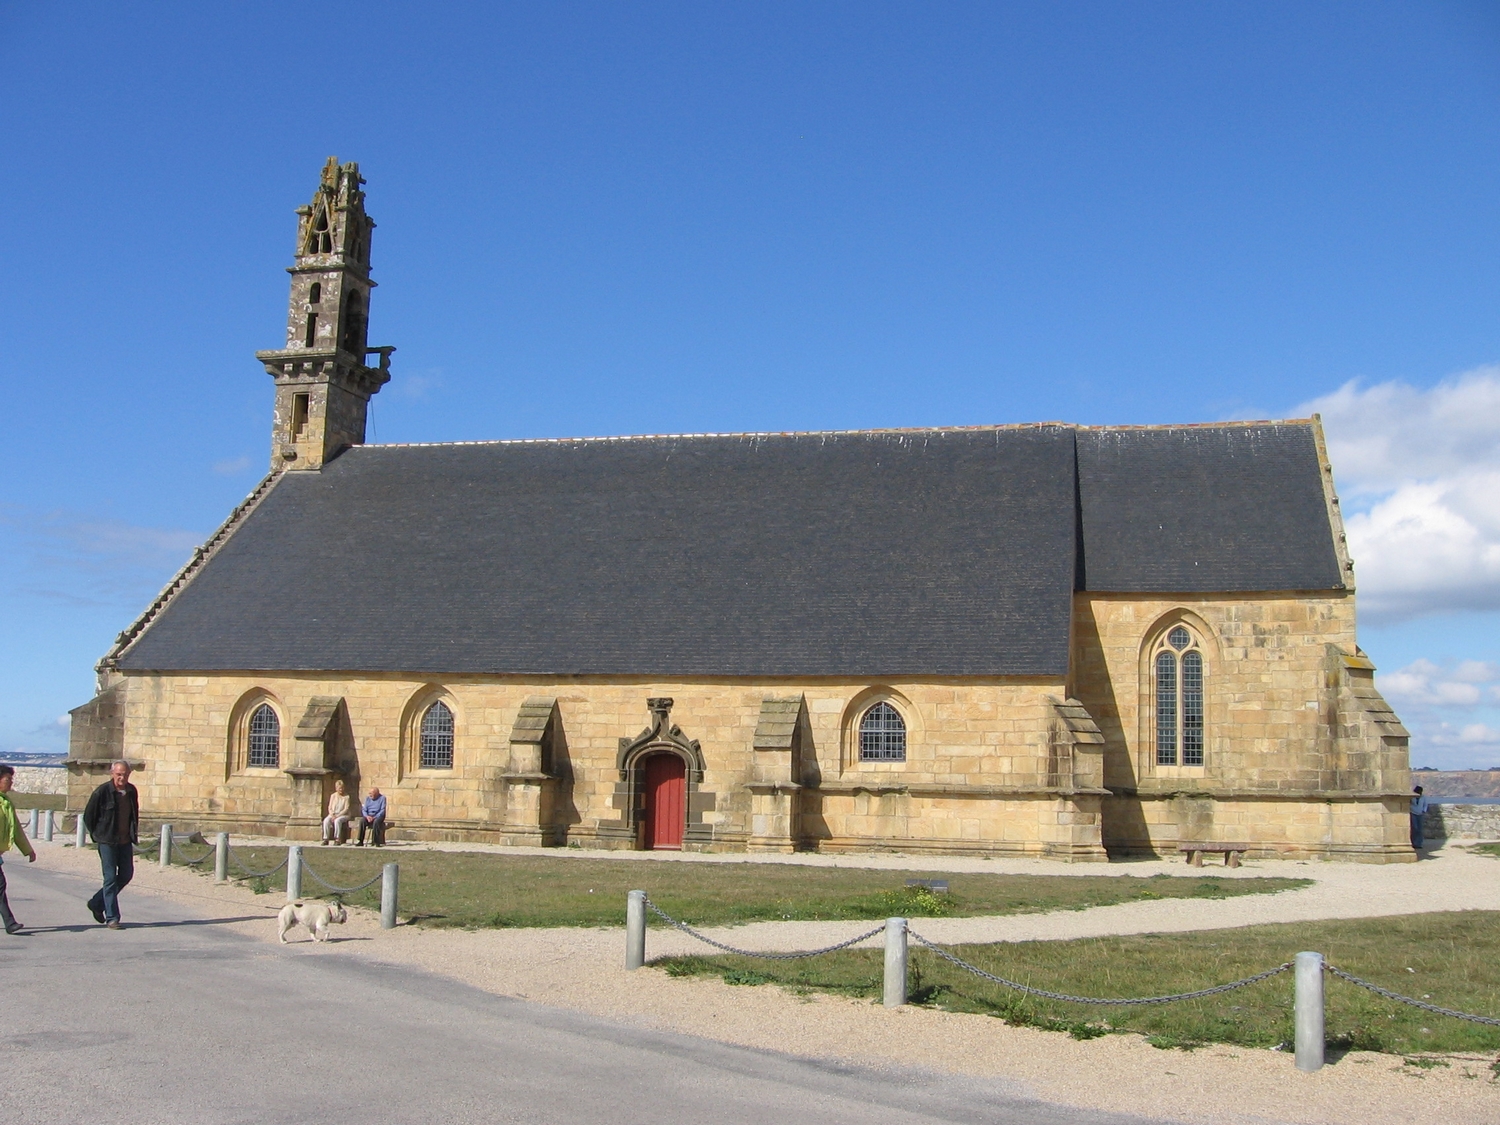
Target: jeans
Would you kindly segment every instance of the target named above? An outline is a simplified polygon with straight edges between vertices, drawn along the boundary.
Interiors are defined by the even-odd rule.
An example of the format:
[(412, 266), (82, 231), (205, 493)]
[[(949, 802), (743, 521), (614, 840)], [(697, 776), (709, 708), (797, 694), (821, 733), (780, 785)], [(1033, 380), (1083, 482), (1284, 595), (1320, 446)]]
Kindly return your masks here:
[(385, 817), (377, 817), (372, 821), (368, 821), (361, 816), (359, 823), (358, 844), (363, 845), (368, 828), (370, 832), (374, 846), (383, 846), (385, 842)]
[(103, 912), (106, 922), (121, 920), (117, 894), (128, 885), (133, 877), (133, 847), (130, 843), (120, 844), (101, 844), (98, 848), (103, 874), (103, 887), (88, 900), (90, 909), (98, 908)]
[(349, 822), (350, 817), (344, 816), (335, 817), (329, 816), (322, 821), (322, 839), (341, 842)]
[(1424, 844), (1424, 816), (1416, 814), (1410, 814), (1411, 841), (1413, 849), (1422, 849)]
[(12, 912), (8, 902), (6, 877), (5, 875), (3, 861), (0, 861), (0, 919), (6, 930), (14, 929), (18, 924)]

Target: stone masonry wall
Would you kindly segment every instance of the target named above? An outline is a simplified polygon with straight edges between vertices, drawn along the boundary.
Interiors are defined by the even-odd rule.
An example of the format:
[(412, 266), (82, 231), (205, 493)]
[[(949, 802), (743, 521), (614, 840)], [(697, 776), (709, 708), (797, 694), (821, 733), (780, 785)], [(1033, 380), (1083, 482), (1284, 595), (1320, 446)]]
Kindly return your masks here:
[(54, 767), (20, 766), (15, 768), (14, 791), (24, 794), (49, 795), (65, 794), (68, 790), (68, 777), (65, 769)]
[[(1404, 767), (1351, 777), (1336, 739), (1338, 684), (1329, 669), (1330, 653), (1355, 653), (1353, 593), (1262, 597), (1193, 595), (1167, 600), (1157, 596), (1080, 594), (1075, 600), (1072, 692), (1090, 712), (1105, 737), (1105, 783), (1116, 795), (1104, 803), (1104, 840), (1111, 850), (1172, 852), (1184, 840), (1252, 841), (1265, 853), (1344, 855), (1371, 860), (1410, 860), (1396, 794), (1405, 788)], [(1154, 700), (1149, 656), (1155, 640), (1179, 622), (1200, 638), (1205, 662), (1205, 753), (1202, 767), (1157, 766), (1154, 739)]]
[[(361, 790), (375, 784), (388, 794), (397, 831), (432, 838), (492, 838), (503, 815), (500, 781), (511, 756), (510, 734), (519, 709), (528, 697), (555, 696), (561, 727), (559, 812), (569, 839), (589, 843), (601, 823), (615, 820), (616, 756), (621, 738), (633, 738), (649, 725), (648, 697), (672, 697), (671, 721), (701, 745), (706, 769), (699, 789), (714, 796), (703, 818), (715, 848), (743, 848), (751, 832), (752, 794), (747, 786), (758, 777), (754, 733), (765, 698), (804, 695), (809, 737), (801, 752), (820, 789), (802, 798), (795, 834), (800, 841), (834, 848), (889, 847), (1016, 852), (1043, 852), (1055, 838), (1076, 839), (1075, 809), (1048, 774), (1048, 721), (1063, 684), (1038, 681), (910, 682), (662, 682), (461, 677), (434, 682), (398, 677), (265, 676), (260, 675), (127, 676), (125, 753), (147, 765), (135, 778), (149, 812), (229, 825), (273, 827), (294, 814), (293, 784), (282, 769), (234, 768), (232, 732), (250, 706), (263, 697), (281, 716), (282, 767), (290, 763), (292, 733), (313, 696), (343, 697), (353, 745), (345, 749)], [(853, 729), (864, 709), (881, 699), (892, 701), (908, 723), (907, 762), (859, 763)], [(413, 769), (412, 716), (437, 697), (448, 703), (455, 719), (455, 762), (452, 770)]]
[(1424, 836), (1432, 840), (1446, 840), (1467, 839), (1492, 841), (1500, 840), (1500, 804), (1476, 805), (1454, 804), (1434, 804), (1429, 806), (1424, 822)]

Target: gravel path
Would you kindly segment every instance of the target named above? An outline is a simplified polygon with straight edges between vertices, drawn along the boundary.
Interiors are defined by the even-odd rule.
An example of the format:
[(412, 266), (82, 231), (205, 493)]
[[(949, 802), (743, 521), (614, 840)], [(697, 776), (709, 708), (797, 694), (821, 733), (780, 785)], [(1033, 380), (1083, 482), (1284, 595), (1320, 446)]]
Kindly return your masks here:
[[(735, 988), (713, 979), (674, 979), (651, 970), (623, 971), (621, 929), (450, 931), (403, 927), (382, 932), (373, 914), (358, 910), (328, 946), (302, 946), (309, 956), (349, 956), (414, 964), (497, 993), (643, 1026), (692, 1034), (730, 1043), (879, 1067), (901, 1065), (1010, 1081), (1039, 1098), (1085, 1107), (1216, 1123), (1441, 1122), (1445, 1125), (1491, 1125), (1500, 1119), (1500, 1089), (1486, 1059), (1453, 1057), (1450, 1067), (1418, 1072), (1390, 1056), (1356, 1052), (1312, 1076), (1298, 1073), (1287, 1053), (1218, 1046), (1187, 1053), (1154, 1050), (1139, 1037), (1119, 1034), (1084, 1043), (985, 1017), (912, 1008), (888, 1011), (874, 1004), (825, 996), (798, 997), (771, 987)], [(1162, 862), (1074, 866), (1042, 862), (915, 859), (908, 857), (775, 857), (784, 862), (947, 871), (974, 870), (1036, 874), (1221, 874), (1228, 878), (1279, 875), (1313, 878), (1317, 882), (1305, 890), (1218, 900), (1171, 899), (1041, 915), (920, 921), (919, 931), (941, 942), (1060, 939), (1116, 933), (1169, 932), (1326, 918), (1364, 917), (1459, 909), (1500, 909), (1500, 861), (1453, 848), (1413, 866), (1259, 862), (1235, 872)], [(171, 895), (188, 911), (211, 917), (260, 912), (267, 920), (236, 925), (271, 942), (280, 897), (215, 885), (197, 874), (143, 863), (125, 901), (138, 892)], [(853, 935), (869, 924), (843, 923), (760, 923), (709, 932), (738, 944), (763, 949), (807, 948)], [(94, 855), (41, 844), (41, 863), (84, 873), (96, 871)], [(684, 934), (652, 929), (650, 955), (703, 949)], [(744, 862), (738, 857), (696, 857), (676, 862)], [(404, 848), (391, 848), (381, 859), (398, 861)]]

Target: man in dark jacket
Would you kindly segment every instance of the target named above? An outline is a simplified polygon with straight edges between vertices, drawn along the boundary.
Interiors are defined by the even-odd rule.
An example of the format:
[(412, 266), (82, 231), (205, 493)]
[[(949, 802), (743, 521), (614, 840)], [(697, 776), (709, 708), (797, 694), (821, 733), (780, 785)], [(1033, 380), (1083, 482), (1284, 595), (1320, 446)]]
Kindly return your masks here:
[(139, 801), (137, 789), (129, 782), (130, 766), (126, 761), (115, 761), (111, 767), (111, 779), (93, 791), (84, 811), (84, 825), (97, 844), (103, 873), (103, 887), (88, 900), (88, 907), (96, 921), (112, 929), (122, 929), (117, 895), (132, 880), (134, 846), (138, 842), (139, 822)]

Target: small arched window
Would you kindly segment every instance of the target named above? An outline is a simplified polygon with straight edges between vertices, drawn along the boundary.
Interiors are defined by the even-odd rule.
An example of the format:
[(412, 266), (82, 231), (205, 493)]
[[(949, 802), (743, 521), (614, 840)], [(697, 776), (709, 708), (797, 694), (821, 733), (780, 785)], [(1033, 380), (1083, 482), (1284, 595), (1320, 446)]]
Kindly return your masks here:
[(1159, 766), (1204, 766), (1205, 729), (1204, 682), (1204, 659), (1196, 638), (1186, 626), (1178, 625), (1168, 631), (1154, 658), (1156, 713), (1156, 761)]
[(454, 720), (451, 710), (441, 701), (432, 704), (424, 714), (420, 726), (420, 741), (419, 768), (430, 769), (452, 769), (454, 757)]
[(867, 710), (862, 717), (859, 726), (859, 757), (861, 761), (906, 761), (906, 726), (899, 712), (888, 702), (879, 702)]
[(322, 287), (320, 282), (313, 282), (310, 287), (308, 300), (310, 304), (316, 305), (320, 304)]
[(277, 714), (269, 704), (261, 703), (253, 712), (250, 718), (248, 730), (246, 763), (248, 767), (276, 768), (279, 764), (280, 723)]

